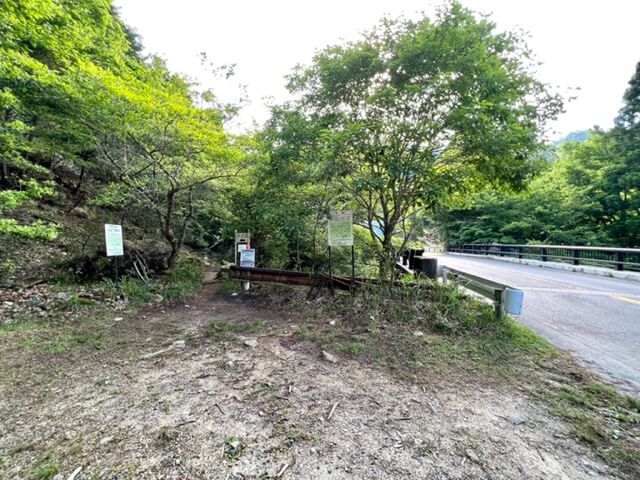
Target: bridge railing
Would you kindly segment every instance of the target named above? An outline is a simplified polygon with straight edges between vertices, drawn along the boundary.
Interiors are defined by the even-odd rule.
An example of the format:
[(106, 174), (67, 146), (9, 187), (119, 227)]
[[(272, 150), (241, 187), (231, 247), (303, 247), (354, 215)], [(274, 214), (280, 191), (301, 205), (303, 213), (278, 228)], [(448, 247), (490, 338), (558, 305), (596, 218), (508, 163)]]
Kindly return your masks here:
[(617, 270), (640, 271), (640, 249), (555, 245), (524, 245), (502, 244), (460, 244), (456, 245), (449, 245), (445, 248), (451, 253), (462, 253), (476, 255), (486, 255), (535, 260), (567, 263), (575, 265), (586, 265), (613, 268)]

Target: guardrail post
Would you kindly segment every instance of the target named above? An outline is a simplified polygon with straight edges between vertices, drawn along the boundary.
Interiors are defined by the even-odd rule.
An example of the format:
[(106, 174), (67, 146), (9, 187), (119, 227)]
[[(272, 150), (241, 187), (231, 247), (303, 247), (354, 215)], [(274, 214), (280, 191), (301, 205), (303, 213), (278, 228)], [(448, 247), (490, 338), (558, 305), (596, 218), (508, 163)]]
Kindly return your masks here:
[(496, 320), (500, 320), (502, 318), (504, 311), (504, 290), (496, 289), (494, 293), (495, 312), (494, 316)]
[(547, 248), (542, 247), (544, 248), (540, 249), (542, 250), (542, 257), (541, 255), (542, 261), (547, 261)]
[(518, 257), (519, 259), (523, 259), (523, 247), (517, 247)]
[(615, 256), (616, 260), (616, 270), (622, 271), (624, 268), (625, 253), (623, 252), (616, 252)]
[(579, 260), (580, 254), (579, 256), (580, 251), (578, 249), (574, 249), (573, 251), (572, 249), (572, 261), (573, 265), (579, 265)]

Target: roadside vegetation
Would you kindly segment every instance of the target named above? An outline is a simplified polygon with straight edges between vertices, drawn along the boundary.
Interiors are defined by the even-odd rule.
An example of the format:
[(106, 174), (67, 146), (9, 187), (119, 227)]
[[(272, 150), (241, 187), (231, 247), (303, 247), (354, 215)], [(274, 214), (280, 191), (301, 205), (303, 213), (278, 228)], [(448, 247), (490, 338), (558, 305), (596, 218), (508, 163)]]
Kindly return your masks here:
[(575, 245), (600, 245), (616, 247), (640, 247), (640, 95), (640, 62), (623, 97), (623, 106), (615, 122), (615, 127), (607, 131), (597, 128), (583, 133), (582, 139), (565, 141), (549, 152), (548, 158), (540, 163), (540, 173), (523, 192), (518, 193), (490, 190), (475, 193), (460, 205), (440, 209), (436, 220), (446, 243), (541, 243)]
[(456, 287), (425, 281), (417, 285), (386, 290), (366, 289), (353, 296), (341, 295), (337, 301), (317, 302), (305, 308), (300, 292), (290, 291), (284, 296), (298, 299), (291, 308), (303, 308), (310, 320), (298, 327), (294, 334), (301, 340), (316, 343), (322, 350), (353, 358), (366, 364), (376, 364), (412, 382), (426, 385), (438, 378), (469, 378), (509, 390), (516, 388), (540, 402), (553, 415), (566, 421), (577, 439), (593, 448), (602, 459), (634, 478), (640, 475), (640, 400), (620, 393), (578, 365), (569, 355), (560, 352), (545, 340), (507, 316), (500, 320), (495, 319), (490, 305), (464, 294)]
[[(208, 88), (168, 69), (162, 58), (146, 54), (134, 29), (123, 23), (110, 0), (4, 0), (0, 9), (0, 358), (0, 417), (12, 419), (0, 426), (0, 476), (9, 471), (13, 478), (50, 479), (80, 465), (131, 478), (140, 473), (141, 444), (155, 455), (147, 477), (207, 478), (209, 465), (218, 462), (228, 471), (259, 456), (248, 438), (254, 427), (279, 468), (258, 478), (278, 478), (297, 465), (279, 461), (292, 450), (305, 455), (331, 417), (287, 419), (318, 406), (318, 371), (344, 358), (372, 371), (393, 403), (398, 385), (420, 386), (436, 398), (453, 378), (460, 389), (488, 386), (493, 400), (502, 392), (532, 400), (571, 427), (571, 437), (592, 448), (606, 465), (629, 478), (640, 478), (640, 404), (600, 381), (511, 318), (496, 320), (490, 307), (449, 286), (422, 280), (393, 287), (394, 265), (403, 249), (442, 235), (448, 242), (542, 242), (639, 246), (640, 218), (640, 68), (632, 79), (614, 130), (592, 132), (583, 143), (566, 143), (552, 153), (546, 141), (547, 124), (563, 111), (563, 98), (533, 75), (535, 59), (520, 34), (501, 31), (492, 21), (451, 0), (430, 19), (383, 19), (354, 41), (321, 48), (308, 64), (293, 68), (286, 85), (295, 100), (273, 107), (269, 121), (255, 132), (235, 136), (225, 129), (240, 105), (222, 103)], [(232, 257), (234, 232), (250, 232), (258, 266), (319, 272), (328, 270), (327, 219), (337, 209), (354, 213), (355, 274), (380, 280), (351, 295), (312, 299), (296, 288), (262, 287), (242, 293), (230, 279), (211, 280)], [(462, 445), (440, 447), (447, 467), (487, 473), (489, 466)], [(409, 447), (398, 440), (391, 447), (407, 461), (435, 460), (436, 440), (416, 437)], [(105, 257), (104, 223), (124, 226), (124, 255), (116, 259)], [(282, 383), (291, 374), (311, 392), (297, 410), (286, 406), (294, 385)], [(332, 251), (335, 273), (350, 273), (350, 248)], [(327, 387), (336, 394), (360, 381), (342, 383), (347, 372)], [(196, 421), (216, 411), (222, 416), (200, 431)], [(220, 75), (232, 77), (233, 67), (209, 64)], [(183, 456), (206, 464), (182, 471)], [(210, 400), (223, 391), (232, 409)], [(260, 351), (262, 339), (275, 340), (268, 351)], [(377, 454), (371, 452), (352, 463), (366, 463)], [(153, 429), (153, 442), (143, 435)]]

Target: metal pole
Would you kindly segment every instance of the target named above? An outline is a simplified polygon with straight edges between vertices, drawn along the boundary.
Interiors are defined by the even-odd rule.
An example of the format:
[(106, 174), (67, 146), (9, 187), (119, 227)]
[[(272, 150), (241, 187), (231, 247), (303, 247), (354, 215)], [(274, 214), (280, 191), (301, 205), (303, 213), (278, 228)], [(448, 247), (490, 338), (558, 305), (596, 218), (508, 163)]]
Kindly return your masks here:
[(495, 305), (495, 313), (494, 315), (496, 320), (500, 320), (502, 318), (503, 314), (503, 301), (504, 291), (502, 290), (496, 289), (494, 293)]
[(115, 268), (115, 277), (116, 285), (118, 282), (118, 256), (114, 256)]
[(332, 250), (330, 244), (328, 247), (329, 267), (329, 282), (330, 282), (329, 286), (332, 294), (334, 290), (333, 286), (332, 265)]
[(352, 266), (351, 273), (351, 287), (352, 291), (354, 291), (355, 283), (355, 249), (354, 245), (351, 245), (351, 268)]

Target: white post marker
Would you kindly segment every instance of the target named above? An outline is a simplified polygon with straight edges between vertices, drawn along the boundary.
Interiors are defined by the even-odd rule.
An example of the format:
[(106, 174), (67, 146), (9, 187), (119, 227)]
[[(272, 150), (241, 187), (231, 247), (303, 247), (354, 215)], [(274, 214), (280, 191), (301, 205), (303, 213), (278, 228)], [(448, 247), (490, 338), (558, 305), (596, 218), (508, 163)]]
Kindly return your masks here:
[(235, 232), (234, 251), (234, 263), (239, 266), (239, 255), (242, 250), (250, 248), (250, 236), (251, 238), (250, 232)]
[(105, 224), (105, 232), (106, 254), (108, 257), (115, 256), (124, 256), (123, 243), (122, 226), (114, 224)]

